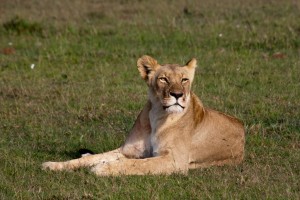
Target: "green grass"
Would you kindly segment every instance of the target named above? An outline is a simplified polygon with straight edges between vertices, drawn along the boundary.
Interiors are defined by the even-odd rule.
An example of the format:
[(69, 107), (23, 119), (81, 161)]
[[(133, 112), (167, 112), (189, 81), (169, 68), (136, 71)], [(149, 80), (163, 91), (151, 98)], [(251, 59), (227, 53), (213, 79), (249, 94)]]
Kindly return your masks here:
[[(0, 4), (0, 199), (207, 199), (300, 199), (300, 159), (300, 78), (300, 2), (275, 0), (266, 2), (257, 0), (242, 2), (237, 0), (215, 1), (98, 1), (5, 1)], [(199, 63), (193, 88), (206, 106), (237, 116), (244, 121), (247, 132), (246, 141), (246, 154), (244, 163), (236, 167), (215, 167), (190, 171), (189, 175), (109, 177), (97, 177), (85, 168), (74, 172), (50, 172), (41, 170), (41, 163), (50, 160), (65, 160), (74, 158), (78, 149), (87, 148), (97, 152), (111, 150), (121, 145), (147, 98), (147, 89), (136, 68), (136, 61), (142, 54), (149, 54), (162, 63), (184, 63), (195, 56)], [(7, 47), (13, 52), (7, 53)], [(34, 69), (29, 68), (34, 63)]]

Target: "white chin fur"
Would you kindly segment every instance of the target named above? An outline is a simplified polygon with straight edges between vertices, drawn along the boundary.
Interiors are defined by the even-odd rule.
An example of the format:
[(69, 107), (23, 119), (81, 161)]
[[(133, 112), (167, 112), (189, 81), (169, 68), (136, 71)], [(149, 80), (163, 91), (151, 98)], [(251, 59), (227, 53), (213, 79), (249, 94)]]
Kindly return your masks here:
[(172, 105), (174, 106), (171, 106), (167, 108), (166, 109), (167, 112), (170, 113), (179, 113), (183, 111), (183, 108), (181, 106), (177, 105)]

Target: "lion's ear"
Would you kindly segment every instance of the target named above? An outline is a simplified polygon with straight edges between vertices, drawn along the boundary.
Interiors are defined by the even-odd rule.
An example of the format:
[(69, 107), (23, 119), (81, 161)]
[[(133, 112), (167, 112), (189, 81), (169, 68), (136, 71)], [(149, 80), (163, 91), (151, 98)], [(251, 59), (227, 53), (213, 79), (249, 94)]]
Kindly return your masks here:
[(144, 80), (148, 80), (149, 79), (149, 75), (153, 72), (155, 72), (159, 65), (155, 59), (149, 56), (145, 55), (140, 58), (139, 58), (137, 62), (137, 66), (141, 76)]
[(192, 82), (194, 78), (195, 70), (197, 66), (197, 60), (194, 58), (191, 59), (191, 60), (187, 62), (185, 67), (188, 69), (189, 76), (191, 81)]
[(191, 59), (191, 60), (187, 62), (186, 66), (190, 69), (193, 69), (197, 67), (197, 60), (194, 58)]

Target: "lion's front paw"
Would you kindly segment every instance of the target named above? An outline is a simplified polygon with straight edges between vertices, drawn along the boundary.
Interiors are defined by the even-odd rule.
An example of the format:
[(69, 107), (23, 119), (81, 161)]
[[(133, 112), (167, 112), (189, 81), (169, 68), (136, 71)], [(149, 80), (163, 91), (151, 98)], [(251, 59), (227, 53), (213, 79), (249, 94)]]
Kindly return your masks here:
[(42, 164), (42, 169), (45, 170), (49, 170), (58, 171), (63, 170), (63, 164), (59, 162), (46, 162)]

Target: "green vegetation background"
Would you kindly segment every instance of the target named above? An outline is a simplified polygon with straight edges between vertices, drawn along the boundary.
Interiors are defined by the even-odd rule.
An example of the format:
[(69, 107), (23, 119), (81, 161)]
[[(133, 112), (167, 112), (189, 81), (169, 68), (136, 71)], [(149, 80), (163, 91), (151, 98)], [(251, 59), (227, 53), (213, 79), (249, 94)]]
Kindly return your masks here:
[[(170, 1), (119, 0), (115, 1), (49, 0), (5, 0), (0, 2), (0, 199), (299, 199), (300, 127), (300, 58), (300, 2), (291, 0), (249, 1), (228, 0), (222, 1)], [(147, 98), (147, 89), (136, 69), (136, 60), (145, 53), (154, 57), (161, 63), (184, 63), (194, 56), (199, 60), (193, 90), (207, 106), (236, 116), (244, 121), (247, 132), (245, 162), (238, 167), (215, 167), (190, 171), (189, 175), (109, 177), (97, 177), (86, 169), (70, 172), (50, 172), (41, 170), (41, 163), (50, 160), (64, 160), (75, 158), (77, 149), (87, 148), (97, 152), (111, 150), (121, 145)]]

